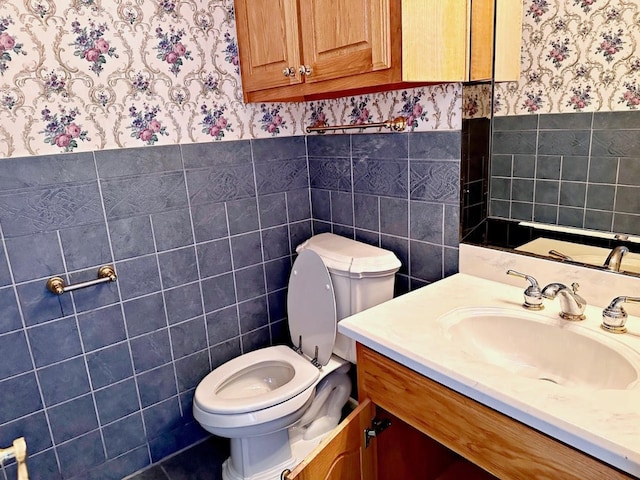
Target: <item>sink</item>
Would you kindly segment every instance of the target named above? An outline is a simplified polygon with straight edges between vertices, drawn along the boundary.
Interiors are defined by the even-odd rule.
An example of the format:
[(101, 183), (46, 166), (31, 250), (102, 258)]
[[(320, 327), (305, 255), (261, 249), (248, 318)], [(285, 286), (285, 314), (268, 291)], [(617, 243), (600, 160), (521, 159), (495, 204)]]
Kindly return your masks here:
[(445, 328), (445, 336), (454, 346), (477, 361), (493, 365), (513, 374), (566, 387), (594, 390), (627, 390), (639, 385), (640, 354), (623, 344), (604, 335), (568, 322), (559, 325), (558, 320), (527, 312), (519, 312), (503, 308), (462, 308), (451, 311), (438, 319)]

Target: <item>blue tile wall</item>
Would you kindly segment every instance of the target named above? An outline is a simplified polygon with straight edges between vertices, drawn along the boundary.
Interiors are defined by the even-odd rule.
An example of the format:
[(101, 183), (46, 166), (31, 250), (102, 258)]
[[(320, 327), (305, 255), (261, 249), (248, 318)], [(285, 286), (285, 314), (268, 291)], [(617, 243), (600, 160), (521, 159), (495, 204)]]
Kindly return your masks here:
[(461, 131), (447, 132), (426, 132), (406, 134), (368, 134), (308, 136), (307, 141), (309, 162), (313, 227), (314, 233), (329, 231), (394, 251), (403, 264), (397, 278), (397, 293), (403, 293), (458, 272)]
[(497, 117), (494, 122), (493, 150), (490, 187), (490, 216), (517, 220), (532, 221), (582, 228), (634, 234), (640, 234), (640, 161), (637, 151), (640, 147), (640, 112), (598, 112)]
[[(0, 349), (4, 360), (0, 369), (0, 446), (24, 434), (29, 447), (31, 479), (119, 479), (207, 436), (191, 415), (194, 387), (209, 371), (235, 356), (267, 345), (287, 341), (286, 288), (296, 246), (314, 233), (330, 231), (393, 250), (403, 262), (396, 293), (402, 293), (457, 272), (460, 132), (369, 135), (331, 135), (144, 148), (0, 160)], [(71, 283), (92, 279), (101, 264), (115, 264), (119, 281), (57, 296), (45, 290), (46, 278), (58, 274)], [(10, 464), (0, 477), (16, 470)]]
[[(191, 405), (195, 386), (213, 368), (242, 353), (285, 340), (287, 333), (285, 313), (286, 285), (292, 259), (292, 248), (311, 233), (311, 210), (305, 137), (133, 149), (0, 160), (0, 350), (4, 358), (0, 370), (0, 446), (9, 445), (17, 436), (25, 435), (30, 450), (30, 473), (33, 480), (120, 478), (202, 439), (207, 435), (192, 418)], [(57, 296), (45, 290), (46, 278), (58, 274), (71, 283), (92, 279), (101, 264), (115, 264), (119, 281)], [(12, 465), (0, 471), (0, 479), (12, 473)]]

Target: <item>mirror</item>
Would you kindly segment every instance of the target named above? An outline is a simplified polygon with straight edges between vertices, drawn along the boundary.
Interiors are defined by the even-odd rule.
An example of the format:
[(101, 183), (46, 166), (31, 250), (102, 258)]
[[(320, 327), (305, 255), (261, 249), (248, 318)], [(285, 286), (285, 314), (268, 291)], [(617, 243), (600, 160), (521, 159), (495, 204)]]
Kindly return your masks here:
[[(629, 248), (620, 263), (609, 261), (608, 267), (635, 275), (640, 274), (640, 186), (640, 112), (634, 110), (640, 103), (640, 58), (633, 55), (632, 47), (640, 35), (640, 26), (633, 22), (634, 14), (640, 14), (640, 7), (628, 5), (616, 12), (615, 18), (590, 8), (585, 2), (550, 0), (544, 9), (525, 8), (523, 24), (522, 72), (519, 82), (501, 82), (489, 86), (463, 85), (463, 143), (461, 185), (461, 242), (508, 249), (521, 253), (603, 268), (611, 251), (617, 246)], [(479, 96), (489, 106), (480, 116), (471, 108), (479, 92), (488, 93), (489, 99)], [(611, 48), (604, 51), (603, 42), (610, 42)], [(549, 256), (553, 249), (561, 254)]]

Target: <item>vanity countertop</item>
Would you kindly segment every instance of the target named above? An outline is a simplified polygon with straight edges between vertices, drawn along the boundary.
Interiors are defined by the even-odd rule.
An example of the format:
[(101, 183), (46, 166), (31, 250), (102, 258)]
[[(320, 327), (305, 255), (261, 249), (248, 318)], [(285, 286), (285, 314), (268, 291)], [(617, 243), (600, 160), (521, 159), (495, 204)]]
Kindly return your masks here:
[[(455, 309), (466, 307), (496, 307), (522, 312), (523, 289), (466, 274), (460, 273), (404, 295), (343, 320), (338, 325), (339, 332), (409, 368), (458, 392), (635, 476), (640, 477), (640, 382), (629, 390), (598, 390), (560, 385), (507, 373), (503, 369), (478, 360), (457, 348), (446, 337), (446, 327), (436, 319)], [(545, 300), (546, 309), (531, 314), (543, 316), (559, 327), (603, 336), (606, 343), (640, 355), (640, 318), (630, 317), (627, 323), (630, 332), (622, 335), (609, 334), (600, 329), (602, 307), (587, 306), (585, 321), (571, 323), (558, 317), (559, 301)], [(567, 345), (566, 353), (571, 356), (571, 345)]]

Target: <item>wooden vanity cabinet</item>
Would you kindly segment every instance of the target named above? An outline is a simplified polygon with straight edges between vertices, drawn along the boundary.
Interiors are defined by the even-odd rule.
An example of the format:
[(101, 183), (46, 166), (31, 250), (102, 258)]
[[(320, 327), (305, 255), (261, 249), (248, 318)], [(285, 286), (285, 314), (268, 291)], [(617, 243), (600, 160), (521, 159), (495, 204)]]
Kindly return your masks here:
[[(635, 478), (581, 452), (423, 376), (359, 344), (357, 348), (358, 384), (360, 403), (357, 409), (292, 472), (283, 477), (287, 480), (381, 480), (407, 478), (430, 480), (486, 480), (494, 478), (509, 479), (617, 480)], [(391, 425), (365, 446), (365, 429), (369, 428), (374, 417), (391, 419)]]
[[(365, 399), (333, 433), (293, 471), (284, 476), (284, 480), (390, 480), (405, 479), (438, 480), (496, 480), (493, 476), (477, 467), (396, 417), (373, 404), (370, 399)], [(391, 425), (366, 446), (365, 442), (364, 431), (370, 427), (374, 418), (378, 420), (390, 420)]]
[[(236, 24), (244, 100), (248, 102), (279, 101), (298, 101), (317, 98), (328, 98), (346, 94), (388, 90), (432, 83), (484, 80), (491, 77), (493, 56), (494, 14), (496, 2), (507, 5), (509, 16), (523, 8), (521, 0), (235, 0)], [(512, 34), (503, 34), (497, 38), (509, 37), (508, 46), (517, 45), (518, 50), (499, 57), (519, 73), (519, 40), (521, 36), (520, 18), (510, 18), (499, 29), (509, 28)]]

